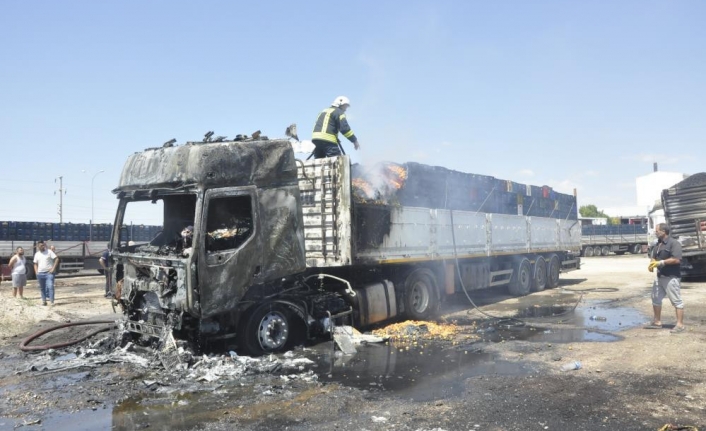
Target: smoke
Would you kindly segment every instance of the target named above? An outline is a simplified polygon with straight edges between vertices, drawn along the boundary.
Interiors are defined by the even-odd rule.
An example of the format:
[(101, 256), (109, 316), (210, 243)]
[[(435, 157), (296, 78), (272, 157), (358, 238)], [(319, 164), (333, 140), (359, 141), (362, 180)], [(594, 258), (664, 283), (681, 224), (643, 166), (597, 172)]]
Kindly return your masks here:
[(369, 168), (365, 168), (360, 165), (354, 165), (353, 170), (353, 178), (352, 183), (354, 196), (360, 201), (374, 201), (380, 203), (390, 203), (399, 189), (403, 187), (407, 177), (407, 169), (402, 165), (389, 162), (381, 162), (375, 164)]

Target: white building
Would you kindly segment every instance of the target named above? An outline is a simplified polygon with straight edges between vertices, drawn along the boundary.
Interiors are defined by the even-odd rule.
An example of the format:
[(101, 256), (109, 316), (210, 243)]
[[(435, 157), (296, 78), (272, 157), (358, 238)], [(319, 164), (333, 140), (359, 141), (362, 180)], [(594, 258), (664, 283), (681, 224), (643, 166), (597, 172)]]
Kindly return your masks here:
[(637, 205), (640, 206), (652, 208), (657, 200), (661, 200), (661, 194), (662, 190), (666, 189), (685, 179), (688, 175), (681, 173), (656, 171), (647, 175), (636, 178)]
[(656, 162), (653, 172), (647, 175), (641, 176), (636, 178), (636, 194), (637, 196), (636, 205), (630, 205), (626, 206), (601, 208), (602, 211), (609, 216), (614, 217), (647, 216), (653, 210), (655, 203), (661, 201), (661, 192), (686, 178), (687, 174), (672, 172), (666, 172), (658, 171)]

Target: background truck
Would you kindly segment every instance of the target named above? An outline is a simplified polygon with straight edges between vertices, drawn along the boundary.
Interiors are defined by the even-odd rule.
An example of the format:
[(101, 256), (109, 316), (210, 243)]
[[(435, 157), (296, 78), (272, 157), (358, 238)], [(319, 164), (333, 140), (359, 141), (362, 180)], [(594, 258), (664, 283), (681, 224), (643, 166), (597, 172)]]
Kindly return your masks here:
[(581, 255), (586, 257), (597, 256), (607, 256), (612, 252), (618, 255), (622, 255), (626, 253), (638, 254), (647, 252), (648, 240), (648, 219), (645, 217), (623, 217), (619, 218), (620, 224), (594, 224), (584, 223), (587, 219), (582, 220)]
[[(223, 340), (250, 354), (280, 351), (299, 341), (332, 333), (334, 324), (348, 322), (360, 328), (400, 316), (422, 320), (433, 316), (442, 301), (450, 300), (456, 292), (504, 286), (518, 296), (558, 285), (560, 273), (580, 268), (580, 233), (574, 196), (558, 194), (547, 187), (536, 187), (414, 163), (382, 163), (368, 168), (350, 164), (348, 156), (304, 161), (297, 160), (288, 140), (190, 142), (180, 146), (149, 149), (129, 156), (115, 192), (119, 200), (111, 245), (111, 288), (127, 316), (127, 329), (141, 337), (165, 337), (170, 334), (202, 344)], [(126, 225), (132, 217), (152, 217), (163, 229), (152, 241), (132, 244)], [(179, 235), (188, 224), (194, 226), (193, 238)]]
[[(60, 259), (59, 273), (64, 273), (77, 272), (81, 270), (101, 269), (98, 260), (103, 252), (106, 248), (106, 243), (102, 242), (98, 243), (85, 241), (52, 241), (49, 240), (45, 241), (48, 247), (55, 246), (56, 252)], [(15, 253), (16, 247), (23, 247), (27, 261), (27, 272), (28, 279), (34, 279), (35, 277), (32, 261), (35, 253), (37, 241), (9, 241), (0, 241), (0, 260), (2, 263), (2, 276), (6, 279), (10, 279), (10, 269), (6, 266), (10, 259)]]
[(682, 277), (697, 277), (706, 275), (706, 173), (696, 173), (671, 187), (662, 191), (662, 205), (667, 224), (670, 228), (670, 236), (679, 240), (682, 246), (682, 254), (681, 269)]
[[(6, 264), (14, 254), (17, 247), (22, 247), (29, 262), (31, 262), (36, 251), (36, 242), (43, 239), (48, 247), (53, 245), (60, 260), (60, 266), (59, 271), (64, 273), (100, 269), (98, 260), (105, 250), (112, 231), (112, 224), (94, 224), (91, 229), (90, 224), (76, 223), (54, 223), (15, 221), (0, 221), (0, 272), (5, 279), (10, 279), (10, 271)], [(161, 228), (155, 226), (132, 225), (128, 227), (133, 238), (143, 240), (150, 240)], [(28, 267), (28, 277), (33, 280), (34, 276), (33, 267)], [(89, 235), (93, 237), (93, 241), (89, 241)]]

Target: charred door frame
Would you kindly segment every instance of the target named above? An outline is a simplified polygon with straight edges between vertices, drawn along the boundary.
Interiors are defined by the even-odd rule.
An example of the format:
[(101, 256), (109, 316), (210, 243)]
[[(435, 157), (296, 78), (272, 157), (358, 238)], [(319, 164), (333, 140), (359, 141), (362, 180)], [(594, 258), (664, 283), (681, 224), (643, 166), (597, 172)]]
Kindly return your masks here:
[[(258, 188), (254, 186), (245, 186), (241, 187), (234, 187), (211, 189), (205, 190), (199, 221), (201, 238), (198, 242), (198, 252), (200, 257), (198, 261), (198, 270), (199, 290), (201, 301), (201, 317), (207, 317), (203, 311), (203, 289), (215, 281), (227, 283), (233, 278), (223, 278), (232, 270), (228, 264), (236, 256), (242, 253), (244, 249), (256, 249), (254, 255), (258, 257), (258, 263), (253, 270), (253, 277), (247, 277), (247, 281), (241, 286), (245, 289), (239, 293), (238, 301), (250, 285), (258, 283), (259, 277), (259, 270), (262, 266), (260, 228), (259, 205)], [(206, 249), (209, 208), (212, 200), (239, 196), (247, 196), (251, 197), (252, 234), (241, 244), (237, 248), (213, 252), (209, 255)], [(230, 274), (235, 275), (237, 279), (242, 280), (247, 274)], [(223, 289), (230, 290), (229, 286), (222, 286)], [(217, 260), (216, 255), (222, 256)]]

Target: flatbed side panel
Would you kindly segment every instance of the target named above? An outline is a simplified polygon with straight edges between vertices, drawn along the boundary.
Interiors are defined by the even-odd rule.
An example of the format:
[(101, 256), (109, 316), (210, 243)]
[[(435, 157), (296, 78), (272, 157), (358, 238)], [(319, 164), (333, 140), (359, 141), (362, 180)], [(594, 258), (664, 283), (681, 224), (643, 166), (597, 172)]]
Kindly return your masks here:
[[(461, 211), (453, 211), (453, 237), (451, 229), (451, 211), (409, 207), (394, 207), (390, 213), (391, 224), (389, 234), (383, 237), (380, 245), (357, 249), (355, 261), (359, 263), (416, 261), (452, 258), (456, 255), (462, 257), (498, 256), (503, 255), (533, 253), (543, 253), (555, 251), (579, 251), (581, 228), (575, 220), (565, 220), (496, 214), (489, 214)], [(532, 243), (530, 223), (536, 224), (537, 243)], [(456, 245), (454, 254), (454, 236)]]
[(530, 240), (528, 226), (529, 217), (498, 214), (489, 214), (489, 222), (491, 226), (491, 245), (490, 250), (495, 253), (504, 252), (530, 252)]
[(307, 267), (318, 267), (350, 265), (352, 261), (351, 228), (351, 202), (349, 157), (341, 157), (310, 160), (298, 165), (298, 180), (302, 204), (306, 257)]
[(81, 241), (46, 241), (47, 246), (55, 246), (56, 250), (56, 254), (61, 257), (84, 257), (84, 243)]
[[(489, 223), (487, 214), (474, 212), (462, 211), (453, 211), (453, 233), (451, 222), (451, 211), (443, 210), (431, 210), (435, 215), (434, 220), (438, 226), (430, 226), (429, 230), (438, 234), (438, 246), (436, 251), (439, 256), (454, 256), (454, 238), (456, 246), (456, 256), (483, 255), (488, 256), (490, 252), (490, 243), (488, 235), (488, 229)], [(406, 211), (411, 208), (405, 208)]]
[(546, 218), (532, 217), (529, 221), (530, 244), (533, 249), (558, 249), (560, 242), (559, 240), (560, 220)]
[(557, 220), (559, 232), (558, 238), (559, 238), (558, 250), (573, 251), (578, 253), (581, 249), (581, 225), (575, 220)]
[(647, 234), (622, 234), (618, 235), (582, 235), (582, 243), (586, 245), (619, 245), (624, 244), (647, 243), (648, 239)]
[[(13, 256), (17, 247), (22, 247), (24, 250), (26, 256), (31, 260), (33, 255), (33, 249), (34, 245), (33, 241), (0, 241), (0, 257), (9, 259), (12, 255)], [(7, 264), (7, 261), (3, 262)]]

